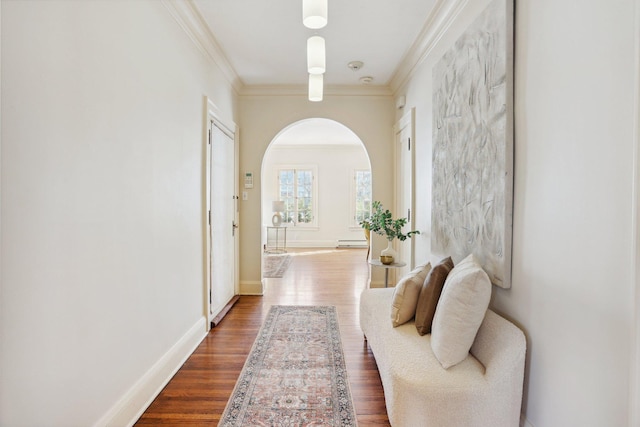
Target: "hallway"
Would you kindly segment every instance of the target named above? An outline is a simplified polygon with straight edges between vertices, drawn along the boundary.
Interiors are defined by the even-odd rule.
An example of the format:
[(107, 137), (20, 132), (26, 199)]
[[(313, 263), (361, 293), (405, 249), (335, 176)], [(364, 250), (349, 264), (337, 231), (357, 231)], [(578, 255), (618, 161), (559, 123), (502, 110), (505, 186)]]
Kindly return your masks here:
[(271, 305), (335, 305), (338, 311), (343, 347), (359, 426), (388, 426), (383, 391), (373, 355), (364, 342), (358, 319), (358, 308), (360, 292), (367, 286), (369, 270), (364, 249), (294, 249), (289, 252), (293, 260), (282, 278), (266, 278), (265, 296), (242, 296), (218, 326), (213, 329), (135, 425), (211, 425), (219, 420), (263, 320)]

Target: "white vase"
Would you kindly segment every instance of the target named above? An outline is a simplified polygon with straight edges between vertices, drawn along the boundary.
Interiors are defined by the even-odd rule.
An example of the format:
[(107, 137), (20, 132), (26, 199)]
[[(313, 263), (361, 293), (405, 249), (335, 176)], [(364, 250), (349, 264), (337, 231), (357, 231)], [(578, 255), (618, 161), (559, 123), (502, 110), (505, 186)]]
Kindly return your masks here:
[(394, 243), (390, 240), (389, 239), (387, 248), (383, 249), (380, 253), (380, 261), (384, 264), (390, 264), (394, 262), (397, 255), (395, 250), (393, 248), (392, 243)]

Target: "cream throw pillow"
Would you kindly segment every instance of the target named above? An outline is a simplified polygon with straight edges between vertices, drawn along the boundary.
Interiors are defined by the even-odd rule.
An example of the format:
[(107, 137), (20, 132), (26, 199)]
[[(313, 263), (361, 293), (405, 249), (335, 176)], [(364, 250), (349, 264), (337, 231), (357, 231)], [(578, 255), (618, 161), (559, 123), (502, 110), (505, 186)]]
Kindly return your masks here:
[(483, 320), (490, 301), (492, 287), (489, 277), (472, 254), (457, 264), (448, 275), (437, 306), (433, 321), (431, 335), (431, 343), (434, 354), (445, 369), (457, 364), (466, 358), (475, 339), (478, 330)]
[(431, 263), (426, 263), (428, 264), (419, 266), (406, 275), (402, 277), (400, 281), (396, 285), (392, 302), (391, 313), (392, 327), (396, 327), (407, 322), (413, 318), (415, 314), (419, 294), (426, 277), (431, 268)]

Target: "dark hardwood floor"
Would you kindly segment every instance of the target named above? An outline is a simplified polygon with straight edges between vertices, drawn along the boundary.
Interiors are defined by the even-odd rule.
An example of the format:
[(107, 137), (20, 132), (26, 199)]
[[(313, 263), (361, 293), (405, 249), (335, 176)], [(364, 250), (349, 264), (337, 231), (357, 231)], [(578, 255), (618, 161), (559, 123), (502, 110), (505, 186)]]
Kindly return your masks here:
[(365, 257), (366, 249), (298, 249), (290, 252), (293, 260), (282, 279), (267, 279), (265, 296), (242, 296), (221, 322), (208, 335), (138, 421), (135, 425), (216, 425), (223, 411), (260, 327), (271, 305), (333, 305), (337, 307), (344, 353), (359, 426), (389, 426), (382, 387), (374, 357), (363, 338), (358, 319), (358, 308), (360, 292), (367, 286), (369, 270)]

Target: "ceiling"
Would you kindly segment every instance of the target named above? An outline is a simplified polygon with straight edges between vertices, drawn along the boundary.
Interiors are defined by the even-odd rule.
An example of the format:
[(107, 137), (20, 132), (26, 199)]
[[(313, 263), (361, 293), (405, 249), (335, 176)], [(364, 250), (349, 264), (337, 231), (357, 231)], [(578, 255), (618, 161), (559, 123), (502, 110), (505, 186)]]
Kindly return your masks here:
[[(308, 29), (302, 25), (302, 0), (192, 0), (201, 14), (234, 71), (245, 86), (295, 85), (306, 85), (308, 80), (306, 65), (306, 39), (313, 35), (320, 35), (326, 39), (327, 69), (324, 78), (324, 85), (360, 85), (359, 78), (366, 76), (374, 77), (369, 86), (388, 86), (397, 68), (423, 29), (436, 0), (328, 0), (328, 23), (325, 28), (317, 30)], [(361, 61), (365, 64), (359, 71), (353, 71), (346, 65), (351, 61)]]

